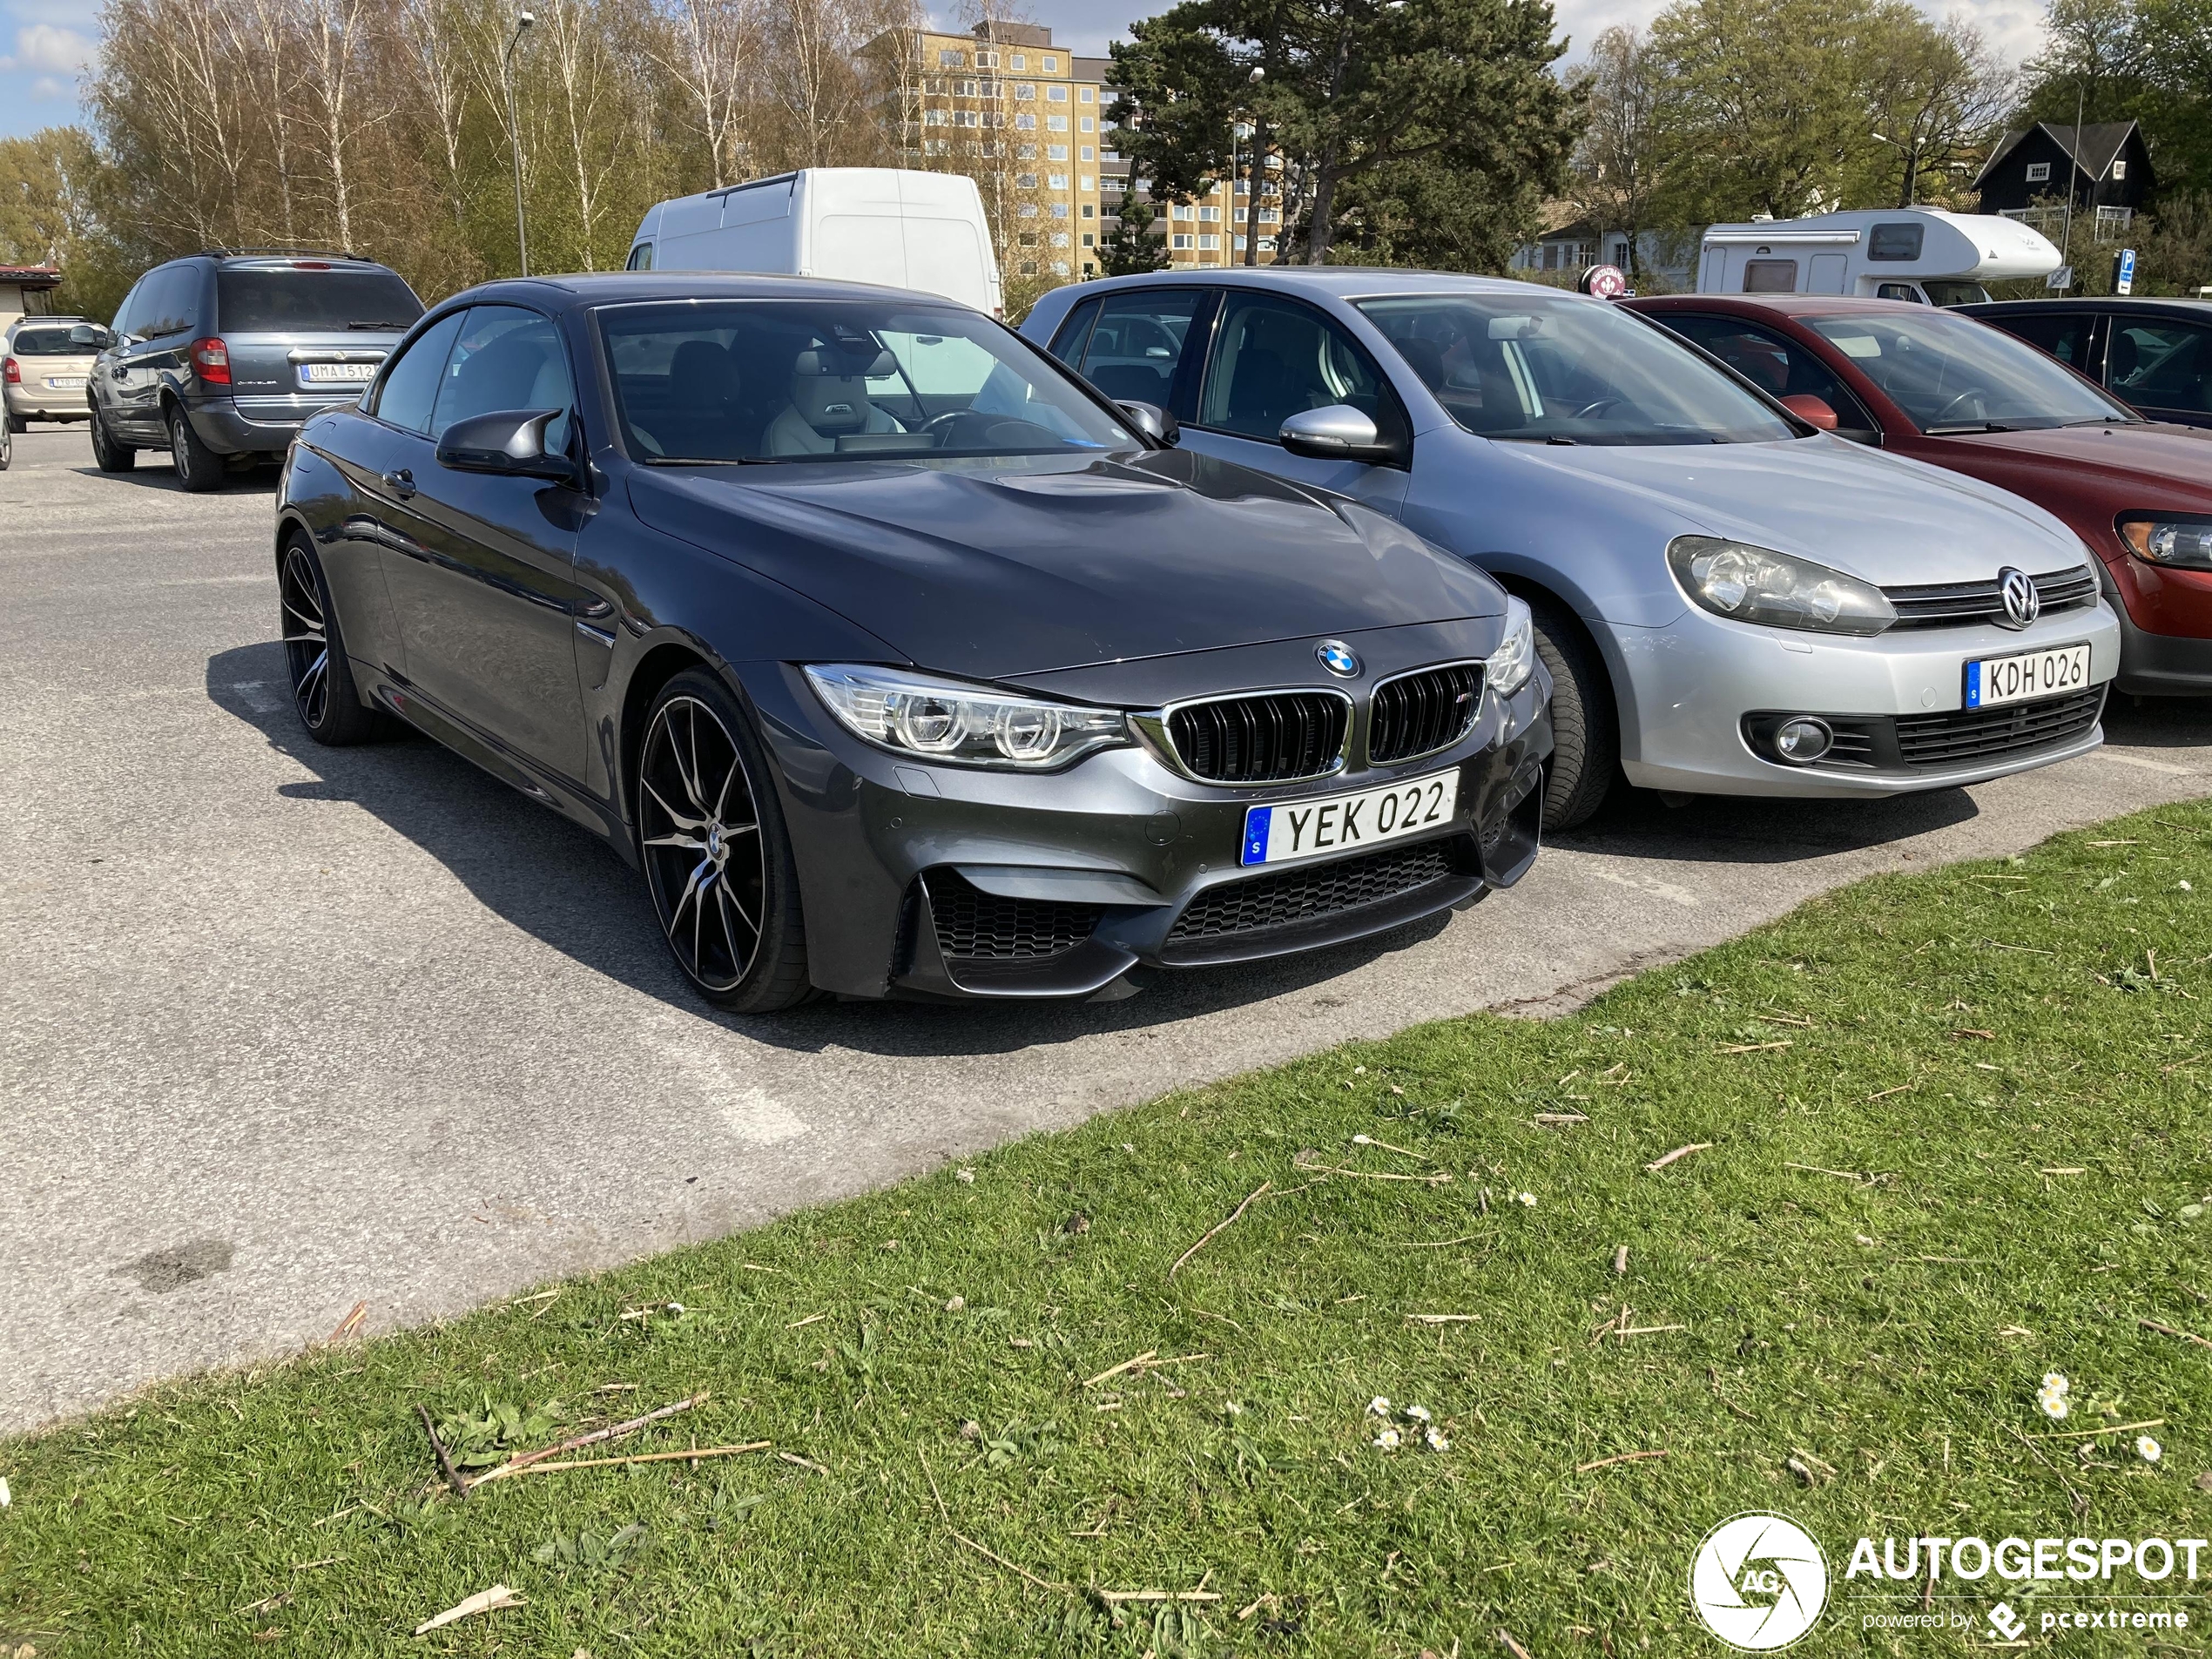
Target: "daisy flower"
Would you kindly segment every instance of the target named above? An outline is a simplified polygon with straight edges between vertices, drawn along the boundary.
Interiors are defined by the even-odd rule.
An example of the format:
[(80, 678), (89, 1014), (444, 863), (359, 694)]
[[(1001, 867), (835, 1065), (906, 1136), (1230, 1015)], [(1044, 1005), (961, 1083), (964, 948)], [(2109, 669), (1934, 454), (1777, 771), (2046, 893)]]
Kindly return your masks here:
[(2159, 1461), (2162, 1455), (2162, 1449), (2159, 1442), (2149, 1435), (2141, 1435), (2135, 1440), (2135, 1447), (2140, 1457), (2146, 1462), (2154, 1463)]
[(1432, 1452), (1443, 1453), (1450, 1449), (1450, 1440), (1439, 1430), (1431, 1426), (1424, 1431), (1425, 1442)]
[(1370, 1414), (1379, 1418), (1386, 1419), (1392, 1415), (1392, 1404), (1386, 1397), (1378, 1396), (1371, 1399), (1367, 1410)]
[(1372, 1442), (1379, 1449), (1387, 1452), (1393, 1452), (1398, 1449), (1401, 1442), (1400, 1432), (1393, 1426), (1384, 1426)]
[(2039, 1395), (2039, 1404), (2044, 1414), (2052, 1420), (2064, 1420), (2069, 1414), (2070, 1407), (2064, 1395), (2052, 1391), (2046, 1391)]
[(1426, 1424), (1432, 1421), (1432, 1413), (1425, 1407), (1419, 1405), (1411, 1405), (1403, 1408), (1403, 1415), (1408, 1420), (1420, 1423)]
[(2064, 1395), (2069, 1392), (2070, 1385), (2067, 1377), (2062, 1373), (2054, 1372), (2046, 1374), (2042, 1380), (2041, 1387), (2043, 1392)]
[(1537, 1202), (1535, 1195), (1528, 1191), (1522, 1191), (1517, 1195), (1517, 1202), (1524, 1207), (1534, 1207)]

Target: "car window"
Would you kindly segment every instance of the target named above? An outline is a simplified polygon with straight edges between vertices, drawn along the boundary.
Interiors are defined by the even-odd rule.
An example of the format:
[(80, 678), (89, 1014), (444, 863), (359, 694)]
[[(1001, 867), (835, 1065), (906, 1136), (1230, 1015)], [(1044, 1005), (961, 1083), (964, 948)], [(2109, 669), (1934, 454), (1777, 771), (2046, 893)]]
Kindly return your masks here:
[(1204, 297), (1199, 289), (1144, 289), (1105, 296), (1076, 367), (1111, 398), (1170, 407), (1177, 371), (1193, 319)]
[(552, 321), (535, 311), (508, 306), (478, 306), (469, 310), (448, 361), (431, 415), (429, 436), (438, 438), (456, 421), (494, 412), (556, 409), (563, 413), (545, 428), (544, 444), (549, 454), (566, 448), (573, 392), (565, 352)]
[(651, 271), (654, 267), (654, 245), (651, 242), (644, 242), (633, 248), (628, 259), (626, 268), (634, 271)]
[(1790, 441), (1798, 431), (1757, 399), (1666, 333), (1611, 305), (1527, 286), (1520, 292), (1465, 292), (1359, 301), (1360, 308), (1384, 334), (1454, 421), (1469, 431), (1499, 440), (1616, 444)]
[(132, 332), (147, 340), (163, 339), (191, 331), (196, 326), (200, 283), (199, 267), (180, 264), (154, 273), (142, 304), (143, 314)]
[(71, 344), (69, 326), (19, 327), (8, 342), (7, 350), (17, 356), (64, 355), (85, 355), (91, 353), (91, 347)]
[(1730, 316), (1668, 314), (1662, 319), (1668, 326), (1709, 351), (1774, 398), (1809, 395), (1822, 399), (1835, 412), (1839, 429), (1858, 431), (1878, 430), (1878, 422), (1831, 369), (1810, 349), (1776, 332)]
[(658, 463), (760, 462), (896, 457), (938, 458), (1094, 452), (1142, 448), (1142, 440), (1114, 420), (1049, 356), (981, 315), (959, 307), (873, 300), (714, 301), (609, 307), (596, 314), (613, 377), (626, 446), (635, 459)]
[(469, 314), (458, 311), (439, 320), (408, 346), (384, 371), (373, 411), (380, 418), (403, 429), (428, 434), (434, 406), (455, 340)]
[(111, 326), (112, 334), (119, 334), (137, 332), (136, 318), (140, 313), (143, 300), (148, 289), (148, 280), (143, 277), (132, 287), (118, 307)]
[(223, 333), (342, 331), (353, 328), (403, 331), (422, 314), (424, 307), (403, 280), (390, 271), (339, 270), (307, 266), (273, 268), (235, 267), (219, 269), (217, 277), (218, 314)]
[(1925, 433), (2039, 428), (2134, 418), (2120, 404), (2026, 342), (1970, 318), (1933, 308), (1901, 309), (1878, 316), (1865, 313), (1806, 317), (1805, 325), (1828, 340)]
[(2195, 413), (2212, 411), (2212, 386), (2208, 386), (2208, 370), (2212, 370), (2212, 328), (2190, 323), (2114, 318), (2112, 342), (2107, 353), (2107, 383), (2117, 395), (2137, 406)]
[(2095, 319), (2093, 314), (2048, 312), (2018, 313), (2001, 311), (1979, 319), (2022, 340), (2074, 368), (2088, 374), (2090, 344)]
[(1745, 263), (1743, 289), (1744, 293), (1792, 292), (1797, 288), (1798, 265), (1795, 260), (1753, 259)]
[(1405, 431), (1406, 421), (1374, 361), (1336, 324), (1308, 307), (1268, 296), (1232, 293), (1228, 297), (1201, 394), (1198, 426), (1274, 442), (1285, 420), (1304, 411), (1344, 404), (1359, 409), (1373, 420), (1386, 440)]
[(1074, 307), (1053, 335), (1049, 349), (1062, 361), (1073, 366), (1080, 363), (1091, 328), (1096, 319), (1102, 301), (1093, 298)]

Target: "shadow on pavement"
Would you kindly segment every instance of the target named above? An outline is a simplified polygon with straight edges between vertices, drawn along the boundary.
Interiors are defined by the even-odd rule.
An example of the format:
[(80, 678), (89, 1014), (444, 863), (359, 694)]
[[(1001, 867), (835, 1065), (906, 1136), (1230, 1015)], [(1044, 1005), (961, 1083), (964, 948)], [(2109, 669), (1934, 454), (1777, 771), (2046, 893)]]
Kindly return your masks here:
[(1116, 1030), (1138, 1029), (1310, 988), (1442, 931), (1448, 914), (1332, 950), (1237, 968), (1133, 974), (1140, 994), (1114, 1002), (954, 1004), (851, 1002), (818, 1005), (779, 1016), (740, 1018), (716, 1013), (699, 1001), (670, 960), (640, 880), (612, 849), (427, 738), (414, 734), (354, 748), (329, 749), (310, 739), (293, 716), (281, 647), (273, 642), (225, 651), (209, 658), (205, 678), (209, 699), (314, 774), (313, 780), (280, 786), (286, 798), (354, 803), (441, 861), (487, 908), (595, 972), (754, 1040), (803, 1053), (836, 1048), (889, 1055), (934, 1056), (1010, 1052)]
[(2212, 698), (2138, 698), (2116, 694), (2108, 702), (2103, 721), (2107, 744), (2118, 748), (2173, 748), (2212, 746)]
[[(183, 493), (165, 452), (143, 451), (140, 463), (126, 472), (109, 474), (94, 466), (82, 466), (70, 469), (82, 476), (117, 483)], [(273, 465), (257, 465), (253, 469), (227, 475), (219, 492), (274, 496), (280, 470)]]
[(1634, 859), (1746, 864), (1780, 864), (1852, 851), (1964, 823), (1978, 815), (1978, 808), (1963, 789), (1947, 789), (1879, 800), (1801, 800), (1697, 795), (1671, 807), (1653, 792), (1619, 787), (1596, 818), (1550, 840), (1559, 847)]

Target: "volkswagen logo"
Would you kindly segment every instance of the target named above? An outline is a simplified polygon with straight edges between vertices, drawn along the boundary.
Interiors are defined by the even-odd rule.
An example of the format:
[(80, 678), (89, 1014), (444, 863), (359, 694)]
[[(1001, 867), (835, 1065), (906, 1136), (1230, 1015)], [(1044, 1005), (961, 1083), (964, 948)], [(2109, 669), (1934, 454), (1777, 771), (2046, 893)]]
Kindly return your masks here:
[(1339, 641), (1326, 641), (1316, 647), (1316, 656), (1324, 667), (1333, 675), (1347, 678), (1356, 677), (1361, 671), (1360, 658), (1349, 647)]
[(2004, 615), (2000, 621), (2003, 625), (2016, 631), (2027, 629), (2038, 618), (2040, 608), (2040, 596), (2031, 578), (2018, 568), (2007, 567), (2000, 571), (1999, 580)]

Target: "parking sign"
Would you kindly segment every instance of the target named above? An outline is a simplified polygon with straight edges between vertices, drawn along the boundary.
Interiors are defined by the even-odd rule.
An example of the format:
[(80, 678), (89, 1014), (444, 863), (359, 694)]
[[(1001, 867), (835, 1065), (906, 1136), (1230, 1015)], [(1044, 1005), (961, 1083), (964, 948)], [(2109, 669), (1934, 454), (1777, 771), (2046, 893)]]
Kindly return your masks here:
[(2119, 256), (2114, 292), (2121, 296), (2131, 294), (2136, 263), (2136, 252), (2131, 248), (2122, 249)]

